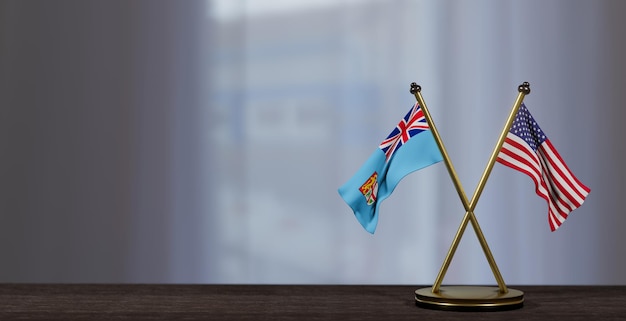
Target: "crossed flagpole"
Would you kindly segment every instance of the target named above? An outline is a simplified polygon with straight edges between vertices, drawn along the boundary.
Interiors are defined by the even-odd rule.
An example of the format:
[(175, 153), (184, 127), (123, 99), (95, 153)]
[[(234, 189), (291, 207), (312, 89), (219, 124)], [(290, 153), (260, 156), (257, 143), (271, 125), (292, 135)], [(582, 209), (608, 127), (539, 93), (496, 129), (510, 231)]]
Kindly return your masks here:
[[(431, 290), (433, 294), (440, 294), (440, 288), (451, 261), (455, 253), (462, 236), (469, 221), (471, 223), (499, 287), (499, 293), (505, 295), (509, 292), (494, 259), (474, 213), (475, 208), (496, 160), (501, 148), (525, 96), (530, 93), (530, 87), (528, 82), (525, 82), (518, 87), (518, 94), (506, 123), (476, 188), (471, 200), (468, 199), (461, 184), (443, 143), (421, 94), (421, 87), (415, 83), (411, 84), (410, 91), (415, 97), (422, 109), (426, 120), (429, 126), (443, 157), (447, 169), (466, 212), (458, 229), (448, 252)], [(515, 293), (516, 299), (520, 295)]]

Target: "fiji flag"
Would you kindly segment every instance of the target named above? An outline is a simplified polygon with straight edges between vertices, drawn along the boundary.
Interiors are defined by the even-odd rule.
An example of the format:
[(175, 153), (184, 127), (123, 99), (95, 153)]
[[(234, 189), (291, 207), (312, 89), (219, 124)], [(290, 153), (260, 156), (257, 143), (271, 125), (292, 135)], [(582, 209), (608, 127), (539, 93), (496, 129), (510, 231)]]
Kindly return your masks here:
[(386, 139), (380, 145), (353, 177), (349, 181), (339, 188), (339, 193), (344, 200), (352, 209), (357, 219), (366, 230), (373, 234), (376, 228), (378, 220), (378, 211), (380, 203), (390, 195), (402, 178), (410, 173), (441, 161), (443, 158), (430, 129), (420, 106), (416, 103)]

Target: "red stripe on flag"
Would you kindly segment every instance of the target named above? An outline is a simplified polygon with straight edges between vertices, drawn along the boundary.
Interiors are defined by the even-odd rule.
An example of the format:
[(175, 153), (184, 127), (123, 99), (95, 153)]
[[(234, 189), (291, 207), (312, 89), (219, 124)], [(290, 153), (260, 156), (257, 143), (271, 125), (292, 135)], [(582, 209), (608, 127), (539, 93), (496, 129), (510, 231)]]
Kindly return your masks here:
[(590, 189), (581, 183), (571, 172), (549, 140), (544, 141), (536, 152), (522, 139), (510, 133), (506, 137), (497, 159), (500, 163), (523, 173), (530, 177), (535, 184), (535, 193), (548, 202), (548, 222), (552, 231), (556, 230), (568, 216), (571, 211), (582, 205)]
[(541, 176), (541, 171), (538, 157), (527, 144), (520, 144), (516, 135), (511, 135), (506, 137), (505, 142), (502, 147), (500, 154), (497, 159), (497, 161), (504, 165), (519, 171), (525, 174), (531, 178), (535, 184), (535, 193), (547, 201), (548, 201), (548, 197), (547, 186)]
[(550, 140), (545, 140), (541, 147), (547, 157), (549, 155), (548, 159), (550, 159), (552, 164), (559, 170), (559, 172), (563, 178), (577, 195), (584, 200), (590, 191), (590, 189), (579, 181), (573, 174), (564, 161), (556, 149), (555, 149)]

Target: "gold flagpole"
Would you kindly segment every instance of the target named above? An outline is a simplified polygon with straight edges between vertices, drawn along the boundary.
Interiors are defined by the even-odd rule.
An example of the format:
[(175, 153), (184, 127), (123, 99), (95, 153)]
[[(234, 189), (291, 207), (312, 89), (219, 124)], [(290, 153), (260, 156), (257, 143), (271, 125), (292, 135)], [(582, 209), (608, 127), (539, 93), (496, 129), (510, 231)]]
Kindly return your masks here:
[(444, 162), (461, 200), (466, 211), (469, 211), (469, 206), (466, 195), (460, 182), (446, 150), (442, 140), (426, 105), (421, 94), (421, 87), (414, 82), (410, 84), (411, 86), (410, 92), (414, 95), (418, 103), (421, 107), (427, 122), (442, 155), (444, 160)]
[(458, 229), (452, 244), (449, 250), (443, 265), (432, 288), (432, 293), (438, 293), (443, 279), (456, 250), (467, 225), (468, 220), (471, 222), (487, 260), (490, 266), (502, 293), (506, 293), (508, 291), (484, 236), (476, 218), (473, 212), (474, 206), (468, 202), (467, 197), (462, 187), (455, 170), (445, 148), (426, 105), (421, 94), (421, 87), (414, 83), (411, 83), (411, 90), (423, 111), (427, 122), (431, 130), (444, 159), (446, 166), (461, 200), (466, 211), (461, 225)]
[(507, 290), (502, 277), (484, 238), (479, 226), (473, 213), (486, 182), (496, 161), (497, 157), (517, 113), (523, 101), (525, 95), (530, 93), (529, 82), (525, 82), (518, 87), (518, 95), (496, 145), (490, 157), (487, 165), (481, 177), (463, 220), (459, 228), (437, 278), (432, 291), (437, 294), (455, 251), (458, 246), (461, 237), (467, 225), (467, 219), (471, 220), (476, 233), (488, 259), (494, 275), (498, 283), (502, 293), (506, 293)]
[(495, 164), (498, 155), (508, 133), (525, 96), (530, 93), (529, 82), (525, 82), (518, 87), (519, 93), (509, 115), (505, 125), (496, 145), (491, 155), (487, 165), (480, 179), (470, 204), (471, 209), (474, 209), (492, 169)]
[[(520, 308), (523, 304), (523, 292), (513, 289), (507, 289), (495, 261), (473, 212), (508, 132), (523, 101), (524, 96), (530, 93), (529, 83), (525, 82), (518, 87), (519, 93), (494, 150), (482, 175), (471, 201), (468, 201), (436, 128), (421, 95), (421, 88), (415, 83), (411, 83), (411, 93), (414, 94), (423, 111), (444, 159), (445, 163), (466, 211), (460, 226), (456, 234), (433, 287), (416, 290), (416, 304), (425, 307), (442, 309), (479, 310), (499, 310)], [(440, 289), (441, 284), (467, 225), (468, 221), (472, 222), (475, 232), (499, 286), (498, 292), (486, 287), (446, 287), (445, 291)]]

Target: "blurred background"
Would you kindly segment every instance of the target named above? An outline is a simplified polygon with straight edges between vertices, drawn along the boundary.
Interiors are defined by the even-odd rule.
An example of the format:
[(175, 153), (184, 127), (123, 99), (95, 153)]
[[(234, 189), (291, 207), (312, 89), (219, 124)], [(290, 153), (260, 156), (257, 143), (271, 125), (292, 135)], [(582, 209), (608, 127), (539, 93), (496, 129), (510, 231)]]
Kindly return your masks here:
[[(0, 1), (0, 282), (176, 283), (429, 284), (433, 282), (465, 212), (442, 162), (407, 176), (383, 204), (376, 234), (366, 233), (337, 193), (414, 103), (408, 84), (418, 82), (468, 197), (472, 195), (516, 97), (518, 85), (528, 80), (532, 91), (524, 101), (572, 171), (592, 190), (584, 205), (573, 212), (557, 232), (549, 232), (546, 202), (534, 194), (534, 185), (527, 176), (496, 163), (475, 212), (504, 279), (509, 284), (626, 284), (626, 217), (620, 201), (625, 183), (625, 115), (622, 92), (626, 86), (626, 43), (624, 36), (626, 3), (616, 0), (537, 0), (519, 1), (401, 0), (321, 1), (237, 0), (191, 1), (135, 0), (86, 1), (80, 0)], [(496, 284), (471, 226), (467, 229), (443, 284)]]

